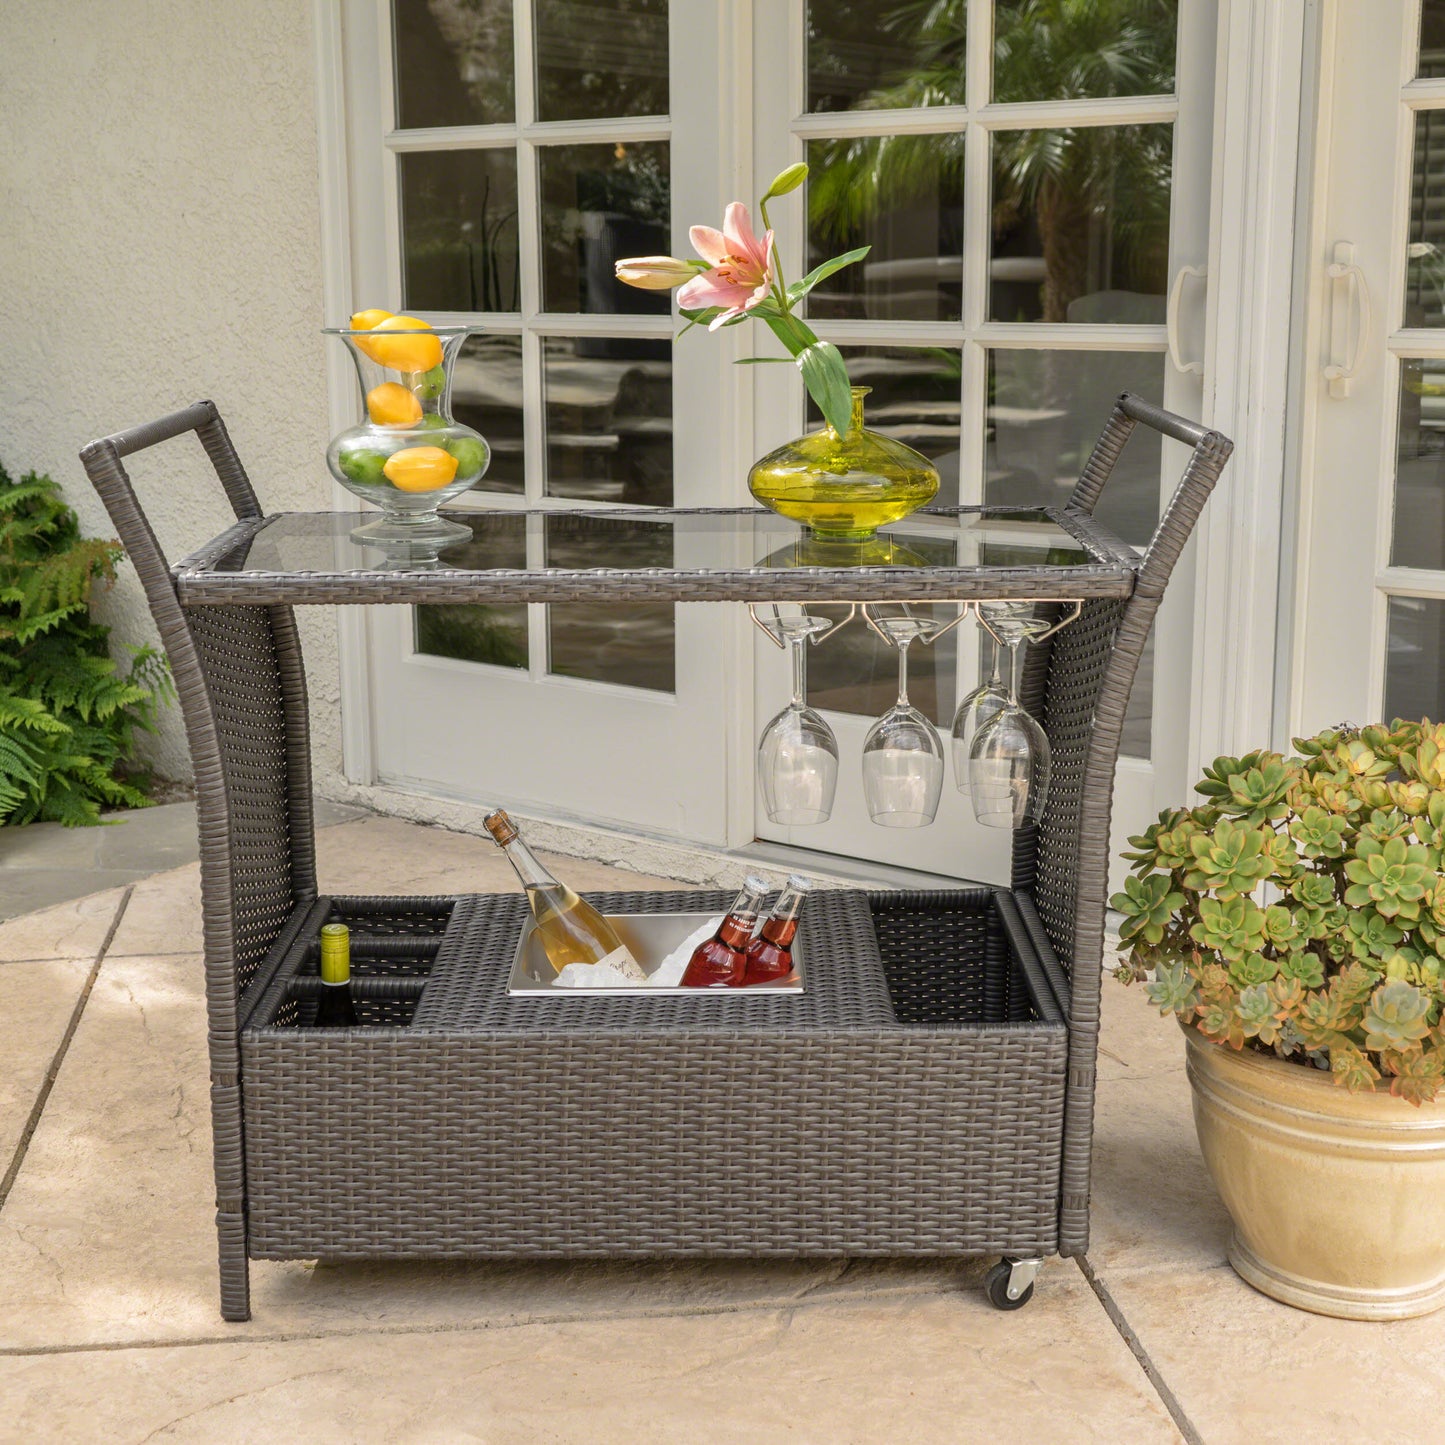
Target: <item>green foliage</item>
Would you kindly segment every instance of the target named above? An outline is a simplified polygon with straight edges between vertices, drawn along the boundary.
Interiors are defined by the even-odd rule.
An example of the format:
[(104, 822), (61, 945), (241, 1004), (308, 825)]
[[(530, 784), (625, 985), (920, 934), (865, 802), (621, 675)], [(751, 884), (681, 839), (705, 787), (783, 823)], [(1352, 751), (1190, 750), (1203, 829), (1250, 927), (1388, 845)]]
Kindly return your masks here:
[(1130, 839), (1133, 874), (1111, 904), (1125, 916), (1120, 937), (1130, 950), (1118, 976), (1126, 982), (1147, 978), (1150, 1001), (1220, 1044), (1328, 1067), (1337, 1083), (1351, 1090), (1374, 1089), (1388, 1078), (1391, 1094), (1416, 1104), (1437, 1098), (1445, 1083), (1445, 725), (1397, 720), (1391, 726), (1331, 731), (1295, 742), (1296, 757), (1264, 752), (1215, 760), (1198, 786), (1204, 806), (1167, 812), (1141, 836)]
[(108, 653), (108, 629), (89, 620), (89, 601), (95, 581), (110, 582), (123, 552), (117, 542), (82, 538), (77, 520), (50, 477), (29, 473), (16, 482), (0, 466), (0, 825), (52, 819), (71, 826), (98, 823), (102, 806), (145, 806), (147, 777), (130, 771), (135, 733), (153, 728), (156, 705), (172, 691), (164, 659), (151, 647), (133, 648), (129, 673), (122, 675)]

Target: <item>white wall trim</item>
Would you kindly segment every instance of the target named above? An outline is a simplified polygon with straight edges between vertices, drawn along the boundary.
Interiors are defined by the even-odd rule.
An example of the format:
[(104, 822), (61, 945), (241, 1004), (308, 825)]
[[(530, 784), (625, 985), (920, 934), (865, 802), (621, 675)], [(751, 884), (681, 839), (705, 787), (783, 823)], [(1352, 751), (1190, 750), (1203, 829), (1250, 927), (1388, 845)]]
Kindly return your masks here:
[(1218, 39), (1213, 182), (1215, 223), (1210, 245), (1205, 421), (1235, 440), (1235, 454), (1204, 514), (1198, 540), (1190, 748), (1190, 773), (1219, 753), (1233, 753), (1272, 741), (1281, 610), (1282, 548), (1292, 364), (1291, 331), (1300, 154), (1302, 86), (1309, 0), (1222, 0)]

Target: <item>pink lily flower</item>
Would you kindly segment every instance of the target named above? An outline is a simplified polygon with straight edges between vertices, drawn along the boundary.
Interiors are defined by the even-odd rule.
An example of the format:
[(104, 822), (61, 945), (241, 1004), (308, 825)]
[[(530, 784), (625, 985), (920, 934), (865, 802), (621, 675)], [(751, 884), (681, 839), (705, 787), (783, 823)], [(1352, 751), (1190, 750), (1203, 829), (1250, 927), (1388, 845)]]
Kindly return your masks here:
[(693, 226), (690, 231), (691, 244), (711, 268), (686, 283), (678, 292), (678, 305), (691, 311), (718, 306), (725, 308), (709, 325), (710, 332), (753, 309), (768, 296), (773, 278), (772, 252), (774, 235), (770, 229), (760, 241), (754, 234), (746, 205), (735, 201), (726, 207), (722, 232), (707, 226)]

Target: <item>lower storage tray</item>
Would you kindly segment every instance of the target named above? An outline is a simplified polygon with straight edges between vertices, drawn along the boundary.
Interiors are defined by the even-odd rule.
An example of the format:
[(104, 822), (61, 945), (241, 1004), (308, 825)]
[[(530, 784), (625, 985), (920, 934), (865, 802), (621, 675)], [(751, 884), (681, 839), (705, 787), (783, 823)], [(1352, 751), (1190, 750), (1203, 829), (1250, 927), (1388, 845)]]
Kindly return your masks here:
[[(410, 1015), (344, 1031), (304, 1028), (305, 971), (276, 972), (241, 1036), (250, 1249), (255, 1258), (587, 1257), (675, 1255), (956, 1255), (986, 1252), (1053, 1253), (1057, 1243), (1058, 1186), (1068, 1035), (1049, 973), (1007, 892), (981, 888), (926, 894), (820, 892), (808, 901), (810, 979), (806, 994), (730, 1008), (727, 997), (690, 1002), (619, 997), (561, 1003), (507, 996), (507, 978), (526, 903), (510, 896), (428, 900), (448, 907), (425, 971), (366, 985), (420, 992)], [(591, 901), (610, 913), (719, 910), (729, 893), (602, 894)]]

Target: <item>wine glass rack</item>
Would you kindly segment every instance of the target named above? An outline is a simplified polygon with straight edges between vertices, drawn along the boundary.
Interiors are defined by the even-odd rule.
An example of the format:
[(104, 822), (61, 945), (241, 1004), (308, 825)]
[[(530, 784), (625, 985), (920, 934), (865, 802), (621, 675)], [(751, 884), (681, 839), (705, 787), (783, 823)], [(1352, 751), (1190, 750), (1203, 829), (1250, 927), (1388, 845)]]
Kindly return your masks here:
[[(265, 514), (211, 402), (90, 443), (80, 455), (139, 573), (173, 668), (195, 769), (199, 821), (222, 1316), (249, 1319), (251, 1258), (517, 1258), (1002, 1254), (989, 1294), (1004, 1309), (1027, 1300), (1040, 1259), (1085, 1250), (1111, 794), (1125, 706), (1150, 625), (1175, 563), (1232, 448), (1223, 436), (1128, 395), (1119, 399), (1069, 499), (1061, 508), (942, 511), (916, 519), (931, 541), (957, 536), (954, 554), (912, 551), (910, 524), (851, 561), (760, 510), (462, 514), (476, 545), (379, 553), (347, 540), (356, 514)], [(329, 898), (317, 893), (305, 675), (293, 608), (303, 604), (636, 601), (838, 602), (864, 614), (881, 604), (960, 604), (959, 621), (986, 599), (1061, 604), (1060, 630), (1030, 651), (1021, 694), (1048, 733), (1055, 767), (1044, 820), (1015, 834), (1011, 885), (928, 892), (831, 890), (815, 893), (802, 920), (812, 970), (806, 994), (782, 1002), (730, 989), (700, 1000), (605, 998), (583, 1003), (507, 997), (505, 983), (526, 905), (519, 896)], [(123, 466), (127, 456), (192, 432), (202, 444), (237, 517), (233, 527), (172, 568)], [(597, 541), (598, 566), (499, 568), (485, 546), (491, 525), (572, 528), (571, 541), (614, 536), (630, 514), (677, 531), (688, 565), (628, 570), (599, 564), (616, 553)], [(1147, 549), (1123, 545), (1093, 514), (1122, 448), (1139, 426), (1186, 445), (1190, 459)], [(358, 1028), (313, 1029), (315, 938), (328, 919), (352, 927)], [(592, 900), (611, 913), (719, 908), (728, 894), (608, 894)], [(994, 528), (1047, 538), (1027, 557), (988, 545)]]

